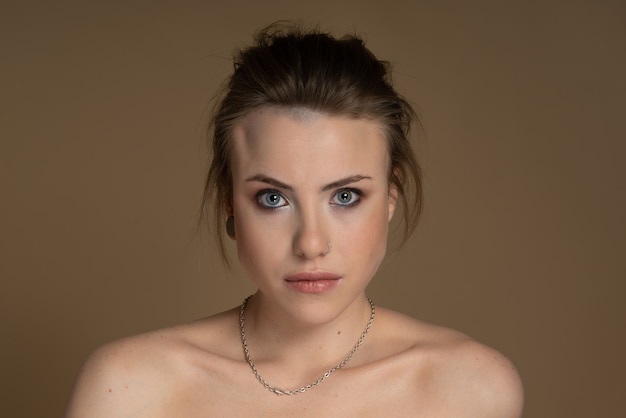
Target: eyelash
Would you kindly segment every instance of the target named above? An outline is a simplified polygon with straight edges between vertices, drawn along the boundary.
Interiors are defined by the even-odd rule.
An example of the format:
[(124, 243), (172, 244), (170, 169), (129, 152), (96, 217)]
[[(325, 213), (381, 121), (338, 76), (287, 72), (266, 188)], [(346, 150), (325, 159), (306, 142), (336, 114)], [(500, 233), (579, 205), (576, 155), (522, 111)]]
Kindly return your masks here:
[[(288, 201), (282, 193), (276, 190), (270, 189), (265, 189), (256, 193), (255, 197), (257, 203), (262, 209), (271, 210), (275, 210), (288, 205)], [(336, 191), (332, 196), (330, 204), (343, 208), (347, 208), (352, 207), (360, 203), (363, 193), (361, 190), (353, 188), (343, 188)], [(346, 192), (351, 194), (355, 200), (351, 201), (348, 203), (339, 203), (335, 201), (341, 193), (346, 193)], [(268, 198), (269, 195), (276, 195), (280, 201), (282, 200), (281, 204), (274, 206), (265, 204), (263, 200)]]

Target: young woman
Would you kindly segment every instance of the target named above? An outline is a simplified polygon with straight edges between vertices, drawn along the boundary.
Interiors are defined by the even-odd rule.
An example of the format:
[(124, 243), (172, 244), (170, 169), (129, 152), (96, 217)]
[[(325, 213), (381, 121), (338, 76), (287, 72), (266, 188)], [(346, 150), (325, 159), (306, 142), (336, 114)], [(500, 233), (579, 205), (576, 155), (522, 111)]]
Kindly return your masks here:
[(385, 255), (389, 223), (393, 216), (404, 216), (405, 234), (412, 232), (420, 212), (420, 172), (407, 138), (414, 112), (390, 85), (387, 63), (380, 62), (356, 36), (337, 39), (317, 31), (270, 27), (258, 35), (255, 45), (240, 52), (235, 61), (235, 70), (217, 107), (213, 122), (213, 159), (205, 189), (205, 209), (212, 207), (223, 251), (222, 231), (236, 242), (239, 261), (258, 290), (239, 307), (193, 323), (117, 341), (98, 349), (84, 366), (68, 408), (67, 417), (450, 417), (511, 418), (521, 416), (522, 385), (512, 365), (501, 354), (455, 331), (431, 325), (375, 305), (364, 293)]

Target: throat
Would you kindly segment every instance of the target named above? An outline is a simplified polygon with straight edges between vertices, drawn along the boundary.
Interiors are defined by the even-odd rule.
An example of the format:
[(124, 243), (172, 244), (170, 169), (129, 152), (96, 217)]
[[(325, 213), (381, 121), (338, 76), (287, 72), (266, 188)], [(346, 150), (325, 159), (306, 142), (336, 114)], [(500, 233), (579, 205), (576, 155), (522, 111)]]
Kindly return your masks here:
[[(330, 377), (336, 372), (348, 364), (357, 353), (363, 344), (370, 329), (372, 327), (375, 316), (375, 306), (371, 299), (367, 298), (370, 306), (370, 315), (364, 329), (350, 351), (335, 365), (325, 370), (320, 370), (319, 375), (316, 379), (299, 387), (291, 388), (281, 388), (272, 384), (265, 380), (257, 368), (251, 356), (246, 335), (245, 320), (245, 315), (246, 307), (251, 297), (251, 295), (243, 301), (240, 310), (240, 330), (242, 346), (245, 358), (253, 373), (258, 382), (270, 392), (276, 395), (296, 395), (313, 389)], [(342, 333), (338, 330), (337, 335)]]

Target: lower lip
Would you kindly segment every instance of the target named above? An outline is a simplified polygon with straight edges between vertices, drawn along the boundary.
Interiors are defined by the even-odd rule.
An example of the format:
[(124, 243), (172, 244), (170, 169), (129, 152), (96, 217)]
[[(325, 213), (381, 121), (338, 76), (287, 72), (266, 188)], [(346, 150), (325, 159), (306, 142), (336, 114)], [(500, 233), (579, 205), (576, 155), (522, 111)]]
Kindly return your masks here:
[(331, 290), (337, 286), (339, 282), (339, 279), (321, 279), (319, 280), (309, 280), (287, 281), (287, 286), (293, 290), (303, 293), (311, 293), (309, 294), (322, 293)]

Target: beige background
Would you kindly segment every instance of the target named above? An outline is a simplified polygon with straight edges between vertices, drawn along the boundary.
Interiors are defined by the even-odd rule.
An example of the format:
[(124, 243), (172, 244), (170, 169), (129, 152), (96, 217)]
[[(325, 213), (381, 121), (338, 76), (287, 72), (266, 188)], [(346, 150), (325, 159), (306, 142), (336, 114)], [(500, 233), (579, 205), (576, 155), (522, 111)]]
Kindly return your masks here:
[(98, 345), (116, 338), (201, 317), (236, 305), (252, 290), (238, 270), (228, 274), (216, 258), (211, 239), (193, 234), (207, 156), (202, 138), (208, 100), (231, 68), (230, 56), (236, 46), (248, 44), (252, 30), (278, 19), (303, 18), (340, 33), (352, 30), (367, 36), (371, 50), (395, 64), (397, 87), (419, 106), (427, 134), (417, 147), (425, 170), (426, 208), (419, 230), (401, 252), (391, 255), (368, 293), (376, 301), (423, 319), (457, 328), (506, 353), (518, 366), (527, 391), (526, 417), (626, 417), (625, 259), (625, 140), (626, 8), (621, 1), (506, 2), (502, 1), (318, 1), (298, 4), (293, 1), (30, 1), (1, 2), (0, 244), (1, 414), (8, 417), (60, 417), (80, 362)]

